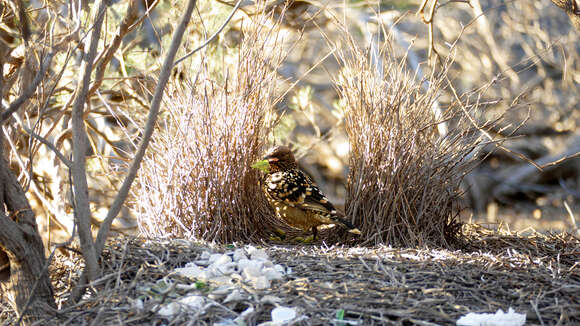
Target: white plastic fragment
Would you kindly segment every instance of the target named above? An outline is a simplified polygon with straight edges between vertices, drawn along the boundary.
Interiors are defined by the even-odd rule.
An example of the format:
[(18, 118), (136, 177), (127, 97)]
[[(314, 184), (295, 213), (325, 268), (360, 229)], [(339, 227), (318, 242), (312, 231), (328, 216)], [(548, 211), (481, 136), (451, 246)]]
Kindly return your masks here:
[(269, 258), (265, 250), (263, 249), (258, 249), (252, 246), (247, 246), (246, 249), (247, 252), (250, 256), (252, 260), (256, 259), (263, 260), (268, 260)]
[(170, 317), (178, 313), (180, 309), (180, 305), (176, 302), (172, 302), (170, 303), (162, 306), (157, 312), (158, 315), (165, 317)]
[(233, 261), (236, 262), (237, 262), (242, 259), (247, 259), (247, 257), (245, 254), (244, 250), (240, 248), (239, 248), (235, 250), (233, 254)]
[(230, 263), (220, 264), (222, 265), (217, 265), (216, 271), (221, 274), (225, 275), (229, 275), (235, 272), (236, 272), (237, 266), (237, 264), (233, 262), (228, 262)]
[(250, 278), (251, 281), (254, 288), (258, 290), (263, 290), (269, 288), (271, 284), (270, 283), (266, 276), (262, 275), (261, 276), (253, 277)]
[[(269, 259), (265, 249), (257, 249), (251, 245), (222, 253), (213, 254), (209, 251), (203, 252), (196, 260), (185, 265), (185, 267), (175, 269), (174, 273), (187, 277), (193, 280), (190, 285), (178, 284), (176, 288), (188, 291), (196, 291), (202, 287), (207, 287), (212, 290), (202, 296), (191, 296), (162, 306), (158, 313), (165, 316), (180, 313), (180, 309), (203, 309), (205, 302), (201, 298), (219, 301), (225, 303), (241, 301), (248, 298), (247, 292), (235, 285), (240, 282), (250, 285), (257, 290), (264, 290), (270, 288), (272, 281), (281, 279), (286, 275), (291, 273), (291, 269), (284, 266), (275, 264)], [(271, 301), (279, 305), (280, 299)], [(227, 322), (235, 322), (235, 320), (227, 320)], [(280, 324), (276, 321), (271, 322), (275, 324)]]
[(270, 295), (266, 295), (260, 299), (260, 303), (265, 304), (269, 304), (276, 305), (282, 302), (282, 299), (278, 297)]
[(262, 275), (262, 270), (263, 264), (260, 263), (262, 262), (258, 262), (254, 264), (249, 264), (243, 268), (243, 273), (246, 278), (255, 277)]
[(130, 304), (132, 309), (135, 309), (141, 311), (144, 309), (144, 305), (143, 300), (138, 298), (136, 299), (135, 299), (128, 297), (128, 301)]
[(269, 268), (264, 268), (262, 271), (265, 277), (269, 280), (277, 280), (282, 279), (283, 276), (284, 275), (272, 267), (267, 267)]
[(242, 295), (241, 291), (237, 289), (235, 289), (229, 294), (227, 296), (224, 300), (223, 303), (235, 302), (244, 300), (244, 295)]
[(183, 276), (191, 278), (199, 278), (201, 274), (203, 271), (200, 267), (193, 263), (187, 263), (185, 267), (181, 268), (177, 268), (173, 271)]
[(297, 314), (294, 308), (293, 308), (281, 306), (273, 309), (271, 312), (272, 321), (275, 323), (282, 323), (287, 322), (295, 318)]
[(202, 296), (195, 295), (191, 296), (184, 297), (178, 300), (178, 302), (182, 304), (185, 308), (196, 310), (201, 310), (205, 304), (205, 300), (207, 300)]
[(501, 308), (495, 314), (491, 313), (469, 313), (457, 320), (456, 325), (461, 326), (524, 326), (526, 319), (526, 315), (524, 314), (517, 313), (510, 307), (506, 314)]

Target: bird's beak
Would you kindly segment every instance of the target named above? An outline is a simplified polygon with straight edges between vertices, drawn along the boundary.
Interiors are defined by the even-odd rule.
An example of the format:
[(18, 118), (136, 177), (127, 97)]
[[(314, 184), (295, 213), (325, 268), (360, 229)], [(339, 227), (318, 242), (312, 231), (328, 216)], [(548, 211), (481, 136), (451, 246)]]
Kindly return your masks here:
[(262, 159), (268, 161), (268, 163), (272, 163), (280, 161), (279, 160), (278, 158), (270, 156), (267, 156)]

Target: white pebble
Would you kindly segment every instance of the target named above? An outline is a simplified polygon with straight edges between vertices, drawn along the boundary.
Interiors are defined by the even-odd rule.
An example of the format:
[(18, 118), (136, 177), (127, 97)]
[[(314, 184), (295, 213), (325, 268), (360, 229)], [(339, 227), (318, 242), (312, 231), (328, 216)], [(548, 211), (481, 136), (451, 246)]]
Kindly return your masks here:
[(230, 292), (224, 300), (223, 303), (235, 302), (244, 300), (245, 298), (242, 294), (239, 289), (235, 289), (231, 293)]
[(241, 271), (243, 271), (246, 267), (251, 265), (252, 263), (249, 259), (243, 258), (238, 261), (238, 269)]
[(255, 249), (250, 255), (250, 256), (252, 260), (257, 259), (263, 260), (267, 261), (269, 259), (268, 255), (264, 249)]
[(208, 281), (210, 281), (217, 284), (224, 285), (231, 285), (232, 283), (232, 278), (229, 276), (217, 276), (212, 278)]
[(237, 264), (232, 262), (228, 263), (216, 266), (216, 272), (223, 275), (229, 275), (235, 272), (236, 272), (237, 266)]
[(261, 276), (262, 274), (262, 265), (260, 264), (254, 264), (246, 266), (243, 270), (243, 276), (247, 278)]
[(172, 302), (170, 303), (162, 306), (157, 312), (158, 315), (166, 317), (170, 317), (178, 313), (180, 309), (180, 305), (176, 302)]
[(282, 299), (278, 297), (270, 295), (266, 295), (260, 299), (260, 303), (266, 304), (277, 305), (282, 302)]
[(247, 259), (247, 257), (245, 254), (243, 249), (236, 249), (233, 254), (233, 261), (236, 262), (240, 261), (242, 259)]
[(273, 268), (277, 271), (283, 275), (287, 274), (286, 273), (286, 270), (283, 265), (275, 264)]
[(191, 278), (198, 278), (203, 271), (201, 268), (194, 264), (187, 263), (186, 267), (180, 268), (175, 268), (174, 272), (186, 277)]
[(269, 280), (277, 280), (282, 279), (283, 275), (283, 274), (270, 267), (271, 268), (264, 268), (262, 271), (265, 277)]
[(510, 307), (507, 313), (504, 313), (500, 308), (495, 314), (491, 313), (470, 313), (464, 316), (457, 320), (456, 325), (461, 326), (524, 326), (526, 319), (526, 314), (517, 313)]
[(270, 282), (266, 277), (262, 275), (263, 276), (254, 277), (250, 277), (250, 279), (253, 284), (254, 288), (258, 290), (262, 290), (266, 289), (270, 287)]
[(263, 266), (266, 267), (272, 267), (275, 265), (271, 262), (273, 261), (268, 260), (264, 260), (263, 262)]
[(249, 307), (240, 314), (240, 317), (244, 318), (253, 313), (256, 310), (252, 307)]
[(297, 314), (295, 310), (295, 309), (287, 307), (280, 306), (280, 307), (275, 308), (271, 311), (272, 321), (275, 322), (282, 323), (287, 322), (295, 318)]
[(209, 263), (213, 265), (219, 265), (232, 262), (232, 261), (231, 257), (226, 254), (213, 254), (209, 259)]
[(205, 298), (201, 296), (195, 295), (191, 296), (188, 296), (180, 299), (178, 302), (184, 305), (186, 308), (198, 310), (202, 309), (205, 304)]
[(199, 280), (206, 281), (211, 279), (216, 276), (210, 271), (208, 270), (202, 270), (202, 271), (197, 277)]

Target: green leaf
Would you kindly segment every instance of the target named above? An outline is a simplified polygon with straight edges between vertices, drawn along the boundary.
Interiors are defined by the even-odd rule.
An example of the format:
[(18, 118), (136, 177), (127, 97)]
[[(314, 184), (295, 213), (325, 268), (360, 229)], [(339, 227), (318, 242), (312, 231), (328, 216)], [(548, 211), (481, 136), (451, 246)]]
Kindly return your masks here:
[(344, 309), (340, 309), (336, 311), (336, 319), (339, 320), (344, 320), (344, 317), (345, 313)]
[(203, 289), (208, 286), (207, 285), (205, 282), (197, 280), (195, 283), (195, 288), (199, 290)]
[(261, 170), (263, 172), (268, 173), (269, 171), (269, 164), (267, 160), (261, 160), (252, 164), (251, 167), (252, 168)]

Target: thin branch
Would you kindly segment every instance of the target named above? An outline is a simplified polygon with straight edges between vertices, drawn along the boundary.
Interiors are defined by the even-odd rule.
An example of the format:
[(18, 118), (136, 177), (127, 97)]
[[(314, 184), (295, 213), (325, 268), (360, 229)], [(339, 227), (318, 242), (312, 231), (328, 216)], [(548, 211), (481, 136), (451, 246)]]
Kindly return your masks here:
[(84, 124), (84, 108), (88, 93), (90, 82), (91, 74), (103, 23), (105, 14), (108, 4), (108, 0), (99, 0), (94, 5), (96, 9), (94, 28), (91, 35), (89, 50), (84, 59), (80, 70), (82, 74), (73, 104), (72, 111), (73, 149), (73, 162), (71, 172), (73, 177), (73, 181), (75, 200), (75, 217), (78, 223), (80, 243), (85, 261), (85, 270), (90, 281), (97, 278), (99, 274), (99, 266), (90, 227), (91, 214), (90, 210), (86, 169), (87, 136)]
[[(513, 192), (514, 186), (520, 183), (524, 182), (524, 180), (529, 179), (533, 176), (537, 175), (538, 172), (544, 172), (569, 159), (580, 156), (580, 135), (577, 135), (570, 143), (567, 149), (561, 153), (553, 155), (547, 155), (535, 161), (534, 166), (526, 165), (516, 167), (507, 171), (504, 181), (495, 188), (493, 192), (494, 197), (499, 198)], [(540, 167), (539, 171), (536, 169), (536, 165)]]
[(121, 23), (113, 40), (107, 47), (99, 57), (100, 57), (97, 61), (95, 80), (88, 93), (89, 96), (93, 94), (100, 86), (102, 84), (106, 68), (121, 44), (121, 43), (125, 36), (137, 27), (149, 14), (158, 4), (159, 0), (154, 1), (144, 14), (140, 18), (138, 14), (139, 8), (142, 2), (139, 0), (131, 0), (128, 7), (126, 15)]
[(21, 105), (33, 95), (36, 91), (36, 89), (42, 80), (47, 70), (50, 66), (54, 56), (54, 52), (49, 52), (42, 62), (40, 69), (37, 73), (30, 86), (15, 100), (11, 103), (7, 110), (1, 113), (0, 120), (0, 124), (7, 120), (11, 115), (19, 109)]
[(53, 151), (55, 155), (59, 158), (66, 167), (70, 169), (72, 166), (72, 162), (68, 159), (58, 150), (54, 144), (53, 144), (48, 140), (40, 135), (39, 135), (27, 127), (22, 124), (22, 129), (26, 132), (31, 136), (39, 141)]
[[(193, 10), (196, 5), (196, 0), (189, 0), (186, 10), (173, 34), (171, 44), (161, 69), (159, 79), (155, 91), (142, 139), (139, 145), (136, 153), (127, 175), (106, 217), (103, 221), (99, 230), (95, 243), (96, 254), (100, 255), (104, 247), (112, 223), (120, 211), (139, 169), (154, 130), (165, 88), (171, 74), (175, 57), (181, 43), (182, 38), (189, 23)], [(78, 301), (84, 292), (88, 280), (86, 268), (82, 275), (78, 285), (71, 294), (70, 300), (74, 302)]]
[(199, 47), (188, 53), (181, 58), (176, 61), (175, 62), (173, 66), (176, 66), (183, 61), (200, 50), (202, 49), (214, 40), (223, 30), (232, 18), (234, 14), (240, 6), (242, 2), (242, 0), (238, 0), (236, 4), (229, 15), (224, 22), (216, 32), (208, 39), (201, 45)]

